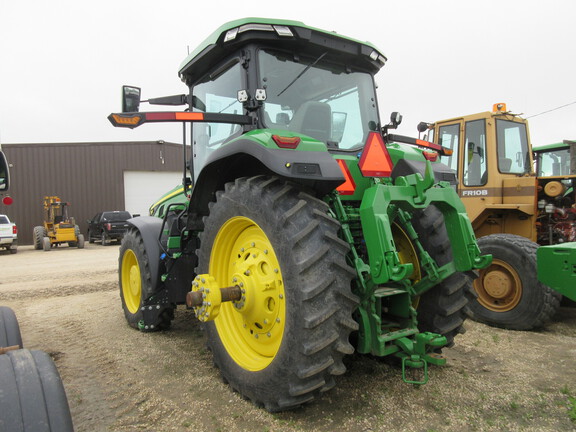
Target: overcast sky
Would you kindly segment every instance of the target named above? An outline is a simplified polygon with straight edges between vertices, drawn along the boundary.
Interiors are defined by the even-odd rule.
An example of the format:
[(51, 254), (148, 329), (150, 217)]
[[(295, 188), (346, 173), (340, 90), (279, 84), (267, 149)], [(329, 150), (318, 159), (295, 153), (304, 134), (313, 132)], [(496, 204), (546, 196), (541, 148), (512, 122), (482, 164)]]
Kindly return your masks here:
[(495, 102), (505, 102), (511, 111), (530, 116), (568, 104), (572, 105), (529, 119), (533, 145), (540, 145), (576, 138), (576, 69), (576, 1), (572, 0), (485, 0), (481, 1), (421, 0), (290, 1), (186, 0), (162, 1), (0, 0), (0, 143), (121, 141), (152, 140), (181, 141), (181, 127), (174, 125), (146, 125), (134, 130), (113, 128), (106, 118), (109, 113), (120, 110), (120, 88), (123, 83), (142, 87), (143, 99), (186, 92), (177, 75), (179, 64), (201, 41), (224, 22), (248, 16), (291, 19), (375, 44), (389, 59), (377, 76), (379, 104), (383, 121), (387, 120), (391, 111), (400, 111), (405, 118), (398, 133), (415, 136), (418, 121), (432, 121), (489, 110)]

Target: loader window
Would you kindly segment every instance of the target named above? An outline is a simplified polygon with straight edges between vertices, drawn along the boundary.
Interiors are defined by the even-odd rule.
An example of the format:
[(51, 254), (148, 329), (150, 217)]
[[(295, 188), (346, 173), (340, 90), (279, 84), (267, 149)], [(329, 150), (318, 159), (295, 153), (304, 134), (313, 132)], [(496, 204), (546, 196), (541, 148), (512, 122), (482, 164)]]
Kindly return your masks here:
[(465, 186), (478, 186), (486, 184), (487, 180), (486, 145), (485, 120), (466, 121), (464, 153), (464, 170), (463, 181)]
[(496, 125), (497, 143), (498, 165), (499, 171), (502, 173), (523, 174), (531, 171), (531, 164), (530, 153), (528, 147), (527, 133), (525, 124), (506, 120), (496, 119)]
[(330, 148), (350, 149), (364, 144), (369, 131), (376, 130), (379, 123), (373, 79), (370, 74), (351, 70), (343, 65), (325, 61), (322, 55), (308, 57), (304, 55), (296, 56), (292, 53), (269, 50), (260, 50), (258, 55), (260, 77), (258, 87), (266, 88), (267, 97), (263, 107), (263, 122), (266, 127), (291, 131), (303, 134), (326, 143)]
[(460, 124), (453, 124), (451, 125), (441, 126), (438, 133), (439, 139), (438, 145), (439, 144), (445, 147), (453, 150), (453, 154), (450, 156), (442, 156), (441, 161), (452, 169), (458, 172), (458, 160), (459, 142), (459, 138)]
[[(243, 114), (242, 104), (237, 99), (237, 91), (243, 88), (241, 66), (236, 61), (231, 67), (215, 76), (209, 74), (203, 82), (194, 86), (193, 95), (200, 102), (195, 105), (205, 107), (206, 112), (216, 113)], [(223, 144), (227, 138), (241, 131), (241, 125), (217, 123), (197, 123), (192, 128), (195, 176), (198, 175), (209, 154)], [(195, 106), (194, 112), (204, 112)]]

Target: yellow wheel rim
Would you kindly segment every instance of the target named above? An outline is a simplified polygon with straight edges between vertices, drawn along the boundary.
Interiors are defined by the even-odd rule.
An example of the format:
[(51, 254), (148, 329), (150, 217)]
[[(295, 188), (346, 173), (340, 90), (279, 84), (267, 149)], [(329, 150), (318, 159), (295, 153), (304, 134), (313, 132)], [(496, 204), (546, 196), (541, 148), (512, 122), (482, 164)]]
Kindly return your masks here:
[(522, 296), (522, 282), (517, 272), (512, 266), (505, 262), (494, 258), (491, 265), (488, 268), (480, 270), (480, 274), (473, 284), (475, 290), (478, 295), (478, 301), (481, 305), (490, 310), (496, 312), (506, 312), (515, 308), (518, 304)]
[(410, 278), (413, 284), (418, 282), (421, 278), (421, 274), (418, 256), (411, 241), (405, 231), (398, 225), (395, 222), (392, 226), (392, 232), (399, 259), (402, 264), (411, 263), (413, 264), (414, 270)]
[(124, 301), (129, 312), (133, 314), (137, 313), (140, 307), (141, 299), (141, 274), (137, 258), (133, 251), (129, 249), (123, 255), (121, 268), (122, 274), (121, 280), (122, 282), (122, 290)]
[(220, 229), (215, 239), (210, 258), (209, 272), (221, 286), (237, 285), (241, 287), (243, 295), (240, 301), (223, 303), (219, 314), (214, 322), (221, 340), (228, 353), (237, 364), (249, 371), (256, 371), (264, 369), (271, 363), (281, 346), (285, 325), (286, 310), (284, 285), (280, 266), (274, 250), (264, 231), (253, 221), (245, 217), (235, 217), (228, 220)]

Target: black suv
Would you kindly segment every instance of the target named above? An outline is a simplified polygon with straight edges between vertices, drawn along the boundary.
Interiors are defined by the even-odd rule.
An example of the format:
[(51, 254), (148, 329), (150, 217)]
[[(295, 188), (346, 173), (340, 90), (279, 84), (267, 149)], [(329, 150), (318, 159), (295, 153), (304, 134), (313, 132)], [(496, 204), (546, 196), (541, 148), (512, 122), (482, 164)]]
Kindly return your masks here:
[(87, 221), (88, 225), (88, 239), (90, 243), (94, 243), (95, 240), (100, 240), (103, 245), (107, 245), (109, 241), (114, 240), (120, 241), (124, 235), (129, 225), (126, 221), (132, 217), (130, 213), (126, 211), (107, 211), (96, 214), (92, 219)]

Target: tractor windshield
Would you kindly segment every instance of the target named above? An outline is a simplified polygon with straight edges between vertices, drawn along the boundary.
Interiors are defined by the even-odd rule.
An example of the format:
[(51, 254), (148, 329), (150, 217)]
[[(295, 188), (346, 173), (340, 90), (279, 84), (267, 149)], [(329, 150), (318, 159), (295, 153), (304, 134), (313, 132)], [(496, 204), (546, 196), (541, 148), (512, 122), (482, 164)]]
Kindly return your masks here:
[(570, 175), (570, 155), (569, 148), (563, 149), (556, 149), (548, 151), (537, 152), (537, 177), (555, 176)]
[(325, 143), (331, 148), (349, 149), (363, 145), (370, 130), (377, 130), (379, 123), (373, 79), (370, 74), (361, 72), (352, 72), (343, 65), (338, 65), (324, 60), (324, 53), (313, 57), (298, 56), (292, 53), (261, 49), (258, 54), (260, 77), (259, 87), (266, 89), (267, 98), (263, 108), (264, 123), (267, 128), (288, 130), (304, 134)]

